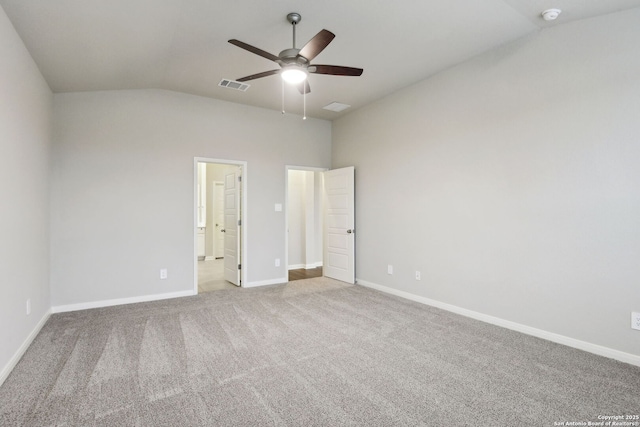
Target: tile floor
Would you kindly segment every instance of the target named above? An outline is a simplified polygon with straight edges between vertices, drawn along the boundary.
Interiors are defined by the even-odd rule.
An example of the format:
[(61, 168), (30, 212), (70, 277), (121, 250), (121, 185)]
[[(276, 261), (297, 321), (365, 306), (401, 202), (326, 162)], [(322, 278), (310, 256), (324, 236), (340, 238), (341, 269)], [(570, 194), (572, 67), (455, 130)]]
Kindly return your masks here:
[(225, 289), (233, 289), (238, 287), (224, 280), (224, 259), (215, 259), (217, 260), (203, 261), (198, 261), (198, 291), (199, 293)]
[[(225, 289), (233, 289), (238, 287), (224, 280), (224, 259), (217, 259), (208, 261), (198, 260), (198, 291), (199, 293)], [(322, 267), (311, 269), (306, 269), (290, 270), (288, 280), (291, 281), (322, 276)]]

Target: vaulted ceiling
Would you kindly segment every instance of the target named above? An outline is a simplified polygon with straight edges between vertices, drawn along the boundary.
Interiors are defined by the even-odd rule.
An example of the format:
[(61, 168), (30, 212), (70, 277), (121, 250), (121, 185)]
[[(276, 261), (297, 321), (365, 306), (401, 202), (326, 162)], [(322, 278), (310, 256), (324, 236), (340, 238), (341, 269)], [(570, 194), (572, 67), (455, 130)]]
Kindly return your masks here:
[[(219, 87), (219, 82), (277, 68), (277, 64), (227, 43), (228, 39), (238, 39), (275, 55), (292, 46), (292, 30), (285, 16), (290, 12), (299, 12), (303, 19), (297, 27), (298, 48), (322, 29), (331, 30), (337, 37), (313, 62), (365, 68), (362, 77), (310, 76), (311, 92), (306, 98), (307, 116), (331, 120), (344, 114), (323, 110), (323, 106), (335, 101), (351, 105), (352, 110), (497, 46), (505, 44), (549, 27), (640, 6), (640, 0), (406, 0), (398, 2), (355, 0), (239, 0), (233, 1), (199, 0), (0, 0), (0, 4), (16, 28), (53, 91), (60, 92), (156, 88), (171, 90), (277, 110), (282, 108), (283, 91), (280, 77), (272, 76), (247, 82), (252, 86), (245, 92)], [(283, 102), (288, 113), (302, 114), (303, 97), (295, 88), (286, 86)], [(554, 22), (543, 21), (539, 13), (548, 8), (562, 8), (561, 16)]]

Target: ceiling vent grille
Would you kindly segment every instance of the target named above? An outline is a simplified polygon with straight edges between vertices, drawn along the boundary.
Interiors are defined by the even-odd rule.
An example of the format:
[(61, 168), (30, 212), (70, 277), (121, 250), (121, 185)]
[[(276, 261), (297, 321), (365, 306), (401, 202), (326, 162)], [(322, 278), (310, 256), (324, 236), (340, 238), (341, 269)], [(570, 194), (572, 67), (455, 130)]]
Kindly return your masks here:
[(345, 104), (337, 102), (333, 102), (323, 107), (323, 109), (336, 112), (340, 112), (347, 109), (351, 107), (350, 105)]
[(233, 89), (245, 92), (250, 86), (249, 84), (242, 83), (237, 81), (226, 79), (222, 79), (219, 84), (219, 86), (231, 89)]

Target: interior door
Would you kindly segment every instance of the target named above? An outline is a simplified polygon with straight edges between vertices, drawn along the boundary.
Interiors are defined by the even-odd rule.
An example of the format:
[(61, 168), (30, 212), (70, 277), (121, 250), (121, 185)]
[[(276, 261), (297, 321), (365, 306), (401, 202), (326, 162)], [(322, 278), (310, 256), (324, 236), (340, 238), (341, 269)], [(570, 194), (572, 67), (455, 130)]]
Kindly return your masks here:
[(212, 209), (214, 216), (214, 258), (219, 259), (224, 257), (224, 242), (225, 232), (224, 228), (225, 214), (224, 206), (225, 192), (224, 182), (215, 182), (214, 186), (213, 203)]
[(240, 253), (240, 216), (241, 182), (240, 167), (239, 169), (225, 174), (224, 189), (224, 228), (225, 232), (224, 243), (224, 279), (237, 286), (240, 286), (240, 270), (241, 266)]
[(355, 170), (353, 166), (324, 172), (324, 238), (323, 275), (332, 278), (349, 283), (355, 283), (355, 225), (354, 180)]

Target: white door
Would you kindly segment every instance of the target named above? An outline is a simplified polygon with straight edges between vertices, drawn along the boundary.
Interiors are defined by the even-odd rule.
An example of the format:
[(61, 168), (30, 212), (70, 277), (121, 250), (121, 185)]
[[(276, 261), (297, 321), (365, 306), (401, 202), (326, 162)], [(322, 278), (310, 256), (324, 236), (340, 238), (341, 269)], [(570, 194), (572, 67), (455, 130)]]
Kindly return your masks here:
[(239, 221), (240, 215), (241, 182), (239, 167), (237, 171), (230, 172), (225, 174), (224, 193), (224, 228), (225, 232), (224, 243), (224, 279), (239, 287), (240, 285), (240, 225)]
[(324, 240), (323, 275), (329, 277), (349, 283), (355, 283), (355, 260), (354, 175), (354, 167), (348, 167), (324, 172)]
[(214, 226), (213, 236), (214, 248), (214, 258), (219, 259), (224, 257), (224, 240), (225, 242), (224, 217), (225, 213), (224, 208), (225, 190), (223, 182), (215, 182), (213, 192), (213, 203), (212, 207)]

